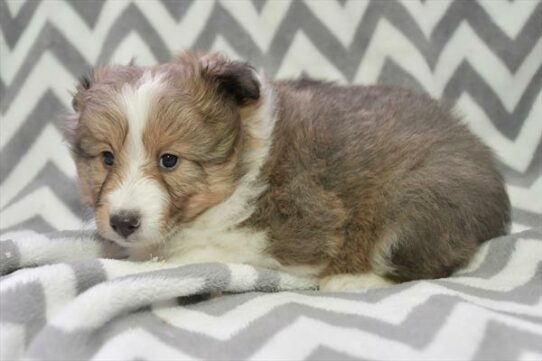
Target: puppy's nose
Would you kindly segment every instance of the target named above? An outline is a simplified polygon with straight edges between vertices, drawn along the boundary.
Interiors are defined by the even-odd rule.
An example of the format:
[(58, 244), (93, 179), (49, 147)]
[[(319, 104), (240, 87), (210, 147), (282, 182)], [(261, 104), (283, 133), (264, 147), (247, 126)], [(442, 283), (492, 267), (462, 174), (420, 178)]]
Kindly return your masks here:
[(140, 216), (135, 212), (121, 212), (121, 213), (110, 216), (110, 225), (115, 232), (122, 236), (126, 238), (133, 233), (139, 228), (140, 224)]

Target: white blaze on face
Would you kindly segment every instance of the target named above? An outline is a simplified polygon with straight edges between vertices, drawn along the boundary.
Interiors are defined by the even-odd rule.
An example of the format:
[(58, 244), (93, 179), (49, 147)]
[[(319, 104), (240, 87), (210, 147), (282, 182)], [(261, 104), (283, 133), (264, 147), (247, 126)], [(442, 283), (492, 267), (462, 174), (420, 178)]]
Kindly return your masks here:
[[(135, 212), (141, 216), (139, 229), (129, 236), (129, 239), (135, 241), (129, 245), (142, 245), (159, 241), (160, 233), (160, 222), (166, 203), (167, 195), (158, 182), (144, 174), (143, 168), (156, 161), (154, 155), (147, 154), (143, 142), (143, 135), (151, 107), (162, 86), (160, 77), (154, 76), (146, 72), (135, 85), (125, 85), (120, 93), (119, 104), (127, 120), (128, 126), (128, 133), (123, 145), (124, 159), (124, 168), (121, 172), (121, 183), (116, 189), (112, 190), (108, 196), (108, 200), (110, 211), (110, 216), (124, 212)], [(122, 241), (122, 237), (115, 234), (114, 239), (124, 245), (129, 244)]]

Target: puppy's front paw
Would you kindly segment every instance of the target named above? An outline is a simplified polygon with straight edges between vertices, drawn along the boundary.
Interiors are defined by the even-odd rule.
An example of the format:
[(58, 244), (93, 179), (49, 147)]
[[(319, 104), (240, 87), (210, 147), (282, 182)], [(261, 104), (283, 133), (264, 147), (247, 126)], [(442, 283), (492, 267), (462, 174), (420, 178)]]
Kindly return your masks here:
[(113, 242), (109, 241), (103, 241), (102, 246), (102, 257), (106, 258), (115, 259), (125, 259), (129, 257), (129, 253), (127, 248), (121, 246)]
[(367, 273), (361, 274), (340, 274), (323, 277), (319, 282), (319, 290), (325, 292), (358, 292), (367, 290), (373, 288), (381, 288), (388, 287), (394, 284), (393, 282), (371, 272)]

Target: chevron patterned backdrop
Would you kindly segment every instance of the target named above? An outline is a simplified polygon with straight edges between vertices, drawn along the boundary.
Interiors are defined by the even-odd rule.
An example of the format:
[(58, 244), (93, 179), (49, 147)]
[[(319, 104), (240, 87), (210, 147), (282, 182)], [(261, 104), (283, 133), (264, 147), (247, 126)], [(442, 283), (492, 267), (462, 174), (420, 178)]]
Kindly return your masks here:
[(0, 169), (0, 229), (7, 230), (26, 228), (42, 231), (79, 228), (89, 212), (81, 207), (74, 179), (75, 170), (61, 137), (60, 124), (70, 102), (69, 90), (73, 88), (79, 75), (98, 64), (128, 62), (133, 56), (140, 65), (168, 61), (171, 55), (185, 48), (222, 51), (233, 57), (247, 59), (277, 78), (304, 74), (345, 83), (369, 84), (376, 83), (396, 84), (425, 91), (453, 102), (473, 130), (491, 146), (499, 157), (499, 165), (506, 177), (514, 208), (514, 231), (540, 223), (542, 208), (542, 144), (542, 3), (534, 0), (427, 1), (409, 0), (357, 1), (280, 1), (274, 0), (230, 1), (114, 0), (108, 1), (0, 0), (0, 92), (1, 96)]

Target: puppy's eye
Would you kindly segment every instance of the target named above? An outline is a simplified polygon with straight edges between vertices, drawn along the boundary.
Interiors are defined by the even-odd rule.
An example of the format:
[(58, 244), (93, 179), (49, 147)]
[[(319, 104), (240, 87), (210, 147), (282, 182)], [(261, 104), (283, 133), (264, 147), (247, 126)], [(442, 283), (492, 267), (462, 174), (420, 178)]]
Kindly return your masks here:
[(178, 161), (178, 157), (172, 154), (164, 154), (160, 157), (159, 164), (161, 168), (170, 170), (174, 168), (177, 165)]
[(104, 151), (102, 154), (104, 164), (107, 166), (112, 166), (114, 162), (114, 156), (111, 152), (107, 151)]

